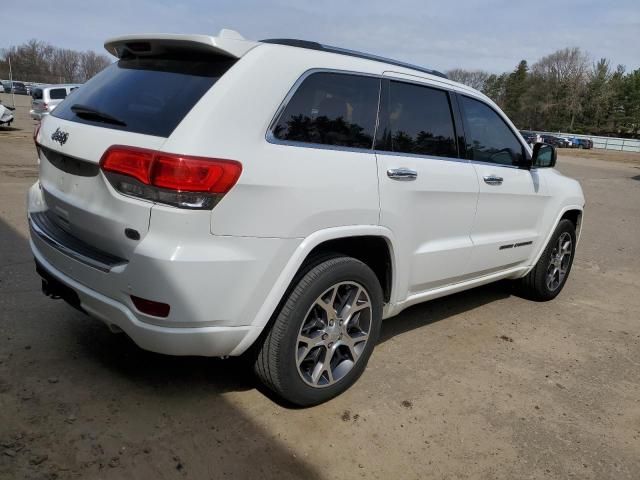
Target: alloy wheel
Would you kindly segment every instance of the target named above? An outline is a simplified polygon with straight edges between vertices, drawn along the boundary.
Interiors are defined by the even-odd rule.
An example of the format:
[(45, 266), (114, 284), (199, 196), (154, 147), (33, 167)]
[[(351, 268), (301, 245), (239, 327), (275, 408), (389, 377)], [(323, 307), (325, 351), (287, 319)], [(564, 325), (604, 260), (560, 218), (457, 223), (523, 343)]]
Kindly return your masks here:
[(546, 282), (547, 288), (551, 291), (555, 291), (562, 283), (567, 274), (571, 262), (572, 250), (572, 240), (571, 235), (567, 232), (563, 232), (559, 237), (551, 253), (549, 264), (547, 269)]
[(372, 324), (372, 304), (368, 293), (364, 287), (356, 282), (349, 281), (335, 284), (317, 298), (305, 316), (298, 334), (295, 360), (299, 374), (308, 385), (318, 388), (333, 385), (350, 372), (358, 361), (369, 338)]

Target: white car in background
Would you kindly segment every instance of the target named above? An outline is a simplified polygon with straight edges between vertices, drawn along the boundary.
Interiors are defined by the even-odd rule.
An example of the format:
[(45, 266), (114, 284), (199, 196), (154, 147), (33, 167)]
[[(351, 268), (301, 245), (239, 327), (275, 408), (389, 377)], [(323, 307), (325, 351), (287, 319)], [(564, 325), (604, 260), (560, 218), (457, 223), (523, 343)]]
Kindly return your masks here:
[(56, 85), (43, 85), (33, 86), (31, 91), (32, 103), (32, 107), (30, 111), (31, 118), (35, 120), (41, 120), (43, 116), (51, 113), (56, 107), (60, 103), (74, 90), (81, 86), (77, 84), (58, 84)]
[(41, 173), (27, 196), (32, 249), (46, 294), (65, 301), (131, 337), (141, 348), (172, 355), (253, 356), (256, 375), (279, 396), (298, 405), (315, 405), (343, 392), (361, 376), (378, 338), (383, 318), (393, 317), (411, 305), (502, 279), (512, 279), (523, 294), (540, 301), (556, 297), (568, 279), (580, 231), (584, 200), (580, 184), (555, 170), (555, 147), (538, 143), (531, 149), (502, 111), (486, 96), (427, 68), (301, 40), (246, 41), (236, 32), (224, 31), (219, 36), (162, 34), (121, 36), (107, 41), (104, 47), (120, 59), (91, 79), (44, 118), (36, 137)]

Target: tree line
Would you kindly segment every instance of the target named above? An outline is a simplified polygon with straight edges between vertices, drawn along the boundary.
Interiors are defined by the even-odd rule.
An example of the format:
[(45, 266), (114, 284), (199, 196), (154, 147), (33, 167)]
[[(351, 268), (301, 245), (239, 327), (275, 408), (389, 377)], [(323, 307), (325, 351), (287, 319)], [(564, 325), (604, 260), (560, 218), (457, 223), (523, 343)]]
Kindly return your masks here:
[(449, 78), (482, 91), (501, 107), (518, 128), (543, 131), (558, 131), (598, 135), (638, 138), (640, 131), (640, 68), (628, 73), (623, 65), (613, 67), (609, 59), (604, 58), (594, 61), (579, 48), (564, 48), (542, 58), (530, 66), (526, 60), (522, 60), (511, 73), (493, 74), (480, 70), (455, 69), (447, 72)]
[(9, 80), (9, 59), (11, 63), (11, 67), (14, 80), (42, 83), (83, 83), (110, 64), (112, 61), (107, 55), (99, 54), (91, 50), (81, 51), (56, 47), (48, 43), (40, 41), (34, 39), (20, 45), (10, 47), (0, 50), (0, 78)]

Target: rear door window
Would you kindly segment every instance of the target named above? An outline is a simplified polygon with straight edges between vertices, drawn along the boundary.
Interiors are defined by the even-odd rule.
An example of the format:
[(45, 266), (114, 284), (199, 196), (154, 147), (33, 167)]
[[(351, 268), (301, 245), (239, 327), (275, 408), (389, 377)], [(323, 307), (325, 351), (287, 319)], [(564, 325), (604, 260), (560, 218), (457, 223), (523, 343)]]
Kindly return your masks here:
[(439, 89), (403, 82), (391, 81), (386, 106), (382, 111), (385, 118), (381, 118), (381, 123), (384, 127), (380, 128), (376, 149), (379, 150), (438, 157), (457, 157), (456, 138), (452, 113), (448, 92)]
[[(161, 56), (131, 57), (120, 59), (92, 78), (57, 107), (52, 115), (67, 120), (162, 137), (168, 137), (194, 106), (225, 72), (234, 64), (235, 60), (207, 53), (181, 50), (167, 53)], [(98, 112), (102, 115), (87, 115), (87, 111)], [(76, 113), (71, 109), (76, 105)]]
[(57, 100), (66, 98), (67, 94), (66, 89), (64, 88), (53, 88), (55, 89), (50, 89), (49, 94), (50, 99), (53, 100)]
[(514, 133), (500, 116), (489, 106), (483, 102), (464, 96), (460, 96), (461, 103), (465, 120), (466, 148), (469, 159), (509, 166), (519, 165), (523, 158), (523, 147)]
[(376, 78), (349, 74), (322, 72), (310, 74), (294, 93), (272, 129), (273, 137), (282, 140), (327, 145), (369, 149), (373, 147), (380, 84), (380, 80)]

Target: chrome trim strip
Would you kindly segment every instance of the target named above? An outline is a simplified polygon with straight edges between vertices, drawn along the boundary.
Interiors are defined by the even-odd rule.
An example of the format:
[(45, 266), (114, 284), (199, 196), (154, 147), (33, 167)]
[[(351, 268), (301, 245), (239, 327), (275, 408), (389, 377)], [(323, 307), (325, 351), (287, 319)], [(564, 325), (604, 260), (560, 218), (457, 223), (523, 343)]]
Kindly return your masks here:
[(409, 158), (413, 158), (430, 160), (437, 161), (446, 161), (450, 162), (463, 163), (467, 164), (472, 162), (470, 160), (463, 158), (446, 157), (442, 157), (431, 155), (424, 155), (411, 153), (395, 152), (386, 151), (378, 150), (374, 150), (375, 155), (395, 156)]
[(72, 259), (108, 274), (115, 267), (128, 264), (128, 262), (124, 260), (110, 264), (104, 263), (76, 251), (68, 247), (55, 238), (51, 235), (29, 216), (28, 220), (31, 233), (37, 235), (40, 239), (66, 256)]
[(473, 164), (482, 165), (488, 166), (514, 169), (530, 171), (535, 171), (539, 168), (535, 167), (532, 167), (528, 169), (517, 165), (507, 165), (496, 163), (482, 161), (476, 160), (471, 160), (469, 161)]
[(347, 152), (366, 153), (370, 154), (374, 153), (373, 149), (368, 149), (356, 147), (350, 147), (337, 145), (319, 144), (314, 143), (279, 139), (273, 135), (272, 130), (268, 130), (265, 138), (268, 143), (276, 145), (318, 149), (323, 150), (342, 151)]

